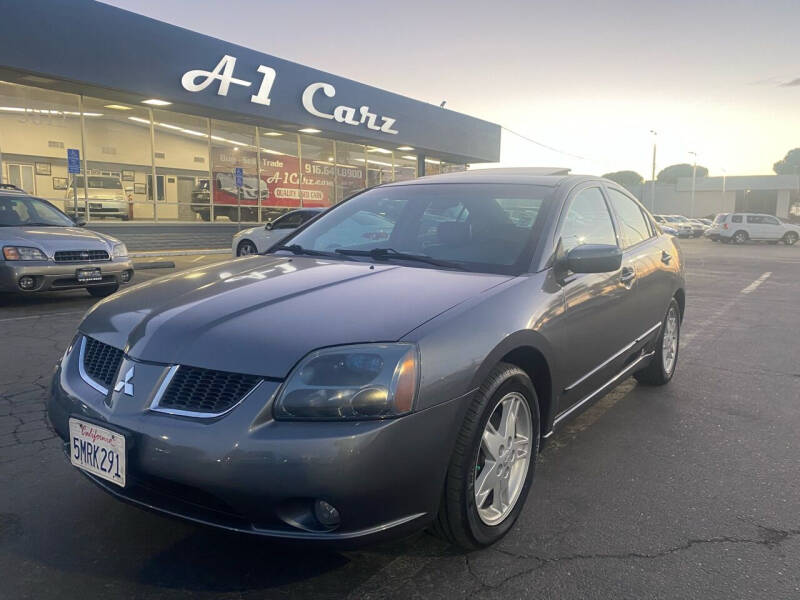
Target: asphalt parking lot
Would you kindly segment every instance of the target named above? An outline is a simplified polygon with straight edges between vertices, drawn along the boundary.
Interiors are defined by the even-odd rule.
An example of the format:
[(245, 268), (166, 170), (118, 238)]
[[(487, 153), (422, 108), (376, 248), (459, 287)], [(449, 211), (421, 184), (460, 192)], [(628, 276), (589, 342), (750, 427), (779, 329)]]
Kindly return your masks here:
[[(402, 541), (351, 551), (283, 544), (210, 530), (157, 516), (117, 502), (76, 474), (45, 422), (44, 403), (52, 367), (69, 342), (83, 313), (96, 300), (80, 291), (27, 298), (0, 295), (0, 572), (3, 576), (0, 597), (15, 598), (280, 598), (464, 598), (479, 594), (485, 598), (800, 598), (800, 310), (800, 247), (714, 244), (706, 240), (682, 241), (687, 265), (687, 309), (677, 374), (667, 388), (644, 388), (629, 379), (562, 430), (542, 453), (533, 489), (515, 529), (495, 547), (463, 555), (424, 532)], [(218, 261), (222, 256), (174, 257), (177, 269)], [(172, 271), (162, 269), (137, 272), (136, 282)]]

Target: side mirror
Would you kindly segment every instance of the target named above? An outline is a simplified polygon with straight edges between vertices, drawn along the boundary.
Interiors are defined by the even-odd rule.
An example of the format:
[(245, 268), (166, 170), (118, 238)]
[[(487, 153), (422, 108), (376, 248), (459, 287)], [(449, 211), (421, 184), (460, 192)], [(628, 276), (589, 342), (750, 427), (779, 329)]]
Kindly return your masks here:
[(88, 222), (82, 219), (80, 219), (75, 221), (75, 225), (78, 227), (85, 227), (87, 223)]
[(613, 272), (620, 269), (622, 260), (622, 252), (620, 248), (614, 245), (596, 244), (584, 244), (574, 248), (567, 253), (565, 258), (567, 268), (574, 273), (600, 273)]
[(272, 221), (270, 219), (265, 225), (265, 229), (268, 230), (272, 230), (274, 226)]

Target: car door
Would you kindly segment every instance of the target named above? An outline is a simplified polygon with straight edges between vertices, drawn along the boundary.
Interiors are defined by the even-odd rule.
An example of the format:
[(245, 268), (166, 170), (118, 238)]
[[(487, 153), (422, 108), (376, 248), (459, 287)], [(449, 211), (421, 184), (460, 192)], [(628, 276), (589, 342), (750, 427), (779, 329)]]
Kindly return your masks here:
[(763, 217), (760, 215), (745, 215), (746, 229), (750, 239), (766, 239), (764, 230)]
[(671, 296), (673, 281), (671, 268), (678, 258), (671, 255), (674, 251), (672, 245), (658, 235), (647, 213), (637, 200), (621, 190), (607, 186), (607, 194), (622, 238), (621, 243), (623, 250), (623, 266), (627, 265), (635, 271), (637, 285), (636, 296), (638, 301), (628, 315), (629, 320), (637, 325), (633, 329), (636, 339), (656, 334), (665, 315)]
[(771, 240), (779, 240), (785, 232), (785, 229), (777, 218), (766, 215), (762, 216), (762, 226), (764, 239)]
[[(628, 315), (636, 311), (636, 297), (637, 283), (632, 261), (628, 260), (618, 271), (608, 273), (570, 274), (563, 285), (565, 314), (558, 331), (557, 347), (565, 385), (561, 391), (558, 412), (563, 413), (589, 396), (617, 373), (626, 355), (624, 350), (636, 336), (639, 324), (631, 320)], [(603, 191), (600, 184), (585, 184), (572, 191), (563, 209), (556, 235), (566, 252), (582, 244), (619, 244), (619, 237)]]

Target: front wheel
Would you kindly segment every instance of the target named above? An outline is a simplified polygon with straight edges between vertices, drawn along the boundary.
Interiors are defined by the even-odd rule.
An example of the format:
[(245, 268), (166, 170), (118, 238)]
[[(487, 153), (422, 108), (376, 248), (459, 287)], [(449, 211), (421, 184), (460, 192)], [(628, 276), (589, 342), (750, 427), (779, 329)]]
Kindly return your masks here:
[(538, 400), (531, 381), (525, 372), (513, 365), (500, 363), (490, 374), (475, 396), (464, 420), (447, 473), (444, 492), (437, 519), (433, 527), (435, 533), (446, 540), (468, 550), (479, 548), (496, 542), (510, 530), (522, 510), (532, 482), (539, 447), (540, 433)]
[(789, 231), (785, 234), (783, 238), (784, 244), (789, 245), (793, 245), (797, 242), (800, 237), (798, 233)]
[(258, 250), (253, 242), (249, 240), (243, 240), (238, 244), (237, 249), (237, 257), (246, 256), (257, 254)]
[(673, 297), (670, 303), (667, 313), (662, 324), (661, 331), (657, 341), (654, 354), (649, 365), (644, 369), (633, 374), (640, 383), (648, 385), (664, 385), (670, 381), (675, 371), (677, 363), (679, 349), (681, 321), (679, 305)]

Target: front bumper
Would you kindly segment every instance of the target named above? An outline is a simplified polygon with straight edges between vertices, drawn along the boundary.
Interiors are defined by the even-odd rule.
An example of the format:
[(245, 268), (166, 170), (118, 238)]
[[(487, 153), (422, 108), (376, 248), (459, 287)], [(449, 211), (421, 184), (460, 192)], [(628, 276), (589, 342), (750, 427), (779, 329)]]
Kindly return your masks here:
[[(131, 259), (125, 258), (98, 262), (76, 263), (55, 263), (51, 261), (0, 261), (0, 291), (29, 293), (84, 288), (122, 283), (121, 277), (123, 272), (129, 272), (128, 282), (132, 280), (134, 271)], [(80, 283), (76, 280), (76, 271), (83, 268), (100, 268), (103, 277), (101, 281)], [(19, 287), (18, 280), (24, 276), (32, 276), (37, 281), (33, 290), (24, 290)]]
[[(203, 420), (170, 415), (149, 410), (165, 366), (125, 359), (118, 372), (125, 372), (135, 364), (135, 398), (113, 391), (103, 394), (87, 384), (78, 374), (78, 350), (68, 354), (54, 376), (47, 412), (58, 435), (67, 440), (69, 416), (91, 420), (128, 435), (127, 482), (125, 489), (87, 474), (96, 484), (120, 499), (157, 512), (221, 528), (269, 537), (349, 543), (399, 536), (428, 525), (436, 515), (458, 426), (469, 401), (466, 396), (399, 418), (381, 421), (341, 422), (289, 422), (272, 420), (272, 403), (280, 383), (265, 380), (234, 409), (222, 417)], [(337, 508), (342, 519), (338, 528), (326, 528), (314, 518), (313, 503), (320, 498)]]

